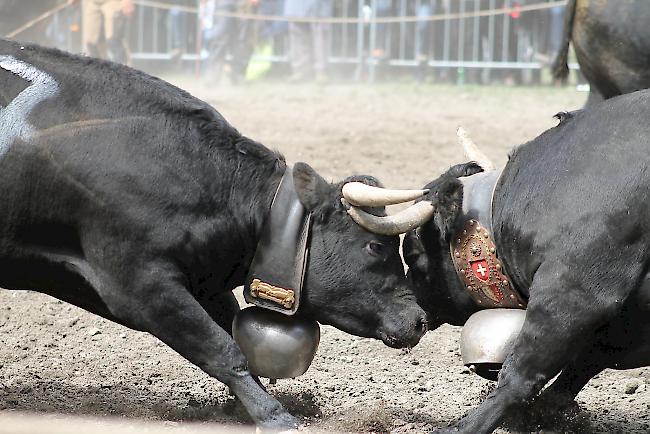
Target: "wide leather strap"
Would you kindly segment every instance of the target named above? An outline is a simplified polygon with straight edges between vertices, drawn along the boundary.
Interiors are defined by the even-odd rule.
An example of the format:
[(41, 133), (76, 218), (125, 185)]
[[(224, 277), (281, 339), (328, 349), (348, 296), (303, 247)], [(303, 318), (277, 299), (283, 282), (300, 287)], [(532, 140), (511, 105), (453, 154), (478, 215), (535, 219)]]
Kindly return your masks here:
[(310, 223), (310, 215), (300, 201), (295, 190), (293, 179), (293, 168), (288, 165), (284, 174), (263, 227), (261, 235), (244, 287), (244, 296), (247, 302), (288, 315), (294, 315), (299, 307), (308, 254)]
[(500, 170), (479, 173), (471, 176), (459, 178), (463, 184), (463, 200), (462, 213), (458, 220), (460, 224), (450, 244), (450, 249), (453, 263), (460, 279), (478, 306), (485, 308), (517, 308), (522, 309), (526, 307), (526, 301), (513, 285), (498, 257), (492, 227), (492, 201), (495, 186), (501, 174)]

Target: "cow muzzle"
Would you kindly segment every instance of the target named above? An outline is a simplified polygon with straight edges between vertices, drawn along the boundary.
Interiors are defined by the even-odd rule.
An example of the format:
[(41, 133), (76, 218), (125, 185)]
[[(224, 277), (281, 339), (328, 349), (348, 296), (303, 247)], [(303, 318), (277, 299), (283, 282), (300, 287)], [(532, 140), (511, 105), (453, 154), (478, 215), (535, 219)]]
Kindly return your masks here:
[(425, 312), (419, 308), (412, 308), (400, 315), (387, 315), (387, 318), (383, 320), (378, 332), (378, 336), (385, 345), (394, 348), (411, 348), (417, 345), (422, 337), (429, 329), (427, 318)]

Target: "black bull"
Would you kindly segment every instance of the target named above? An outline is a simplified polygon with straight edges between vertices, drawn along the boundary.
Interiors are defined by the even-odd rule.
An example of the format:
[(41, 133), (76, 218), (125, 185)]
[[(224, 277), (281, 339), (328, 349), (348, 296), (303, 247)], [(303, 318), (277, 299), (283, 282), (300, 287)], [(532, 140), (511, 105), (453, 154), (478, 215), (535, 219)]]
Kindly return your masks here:
[(556, 78), (565, 79), (569, 72), (567, 64), (570, 43), (572, 43), (582, 72), (590, 85), (591, 89), (588, 103), (643, 89), (650, 87), (650, 8), (650, 2), (644, 0), (610, 1), (569, 0), (566, 10), (563, 44), (552, 67), (553, 74)]
[[(560, 124), (512, 152), (494, 193), (492, 217), (497, 251), (515, 286), (529, 298), (524, 326), (500, 372), (497, 387), (479, 407), (461, 420), (457, 428), (464, 433), (489, 433), (515, 408), (531, 401), (554, 376), (561, 374), (542, 394), (542, 402), (557, 402), (559, 396), (571, 400), (591, 378), (605, 368), (628, 369), (650, 364), (650, 143), (650, 91), (640, 91), (612, 99), (583, 111), (562, 115)], [(456, 227), (463, 194), (460, 178), (481, 171), (474, 163), (455, 166), (426, 187), (431, 189), (428, 198), (437, 208), (434, 219), (406, 236), (404, 247), (405, 258), (410, 267), (409, 276), (416, 282), (419, 302), (430, 315), (433, 328), (445, 322), (461, 326), (478, 308), (458, 278), (451, 262), (449, 239)]]
[[(230, 387), (259, 426), (295, 427), (297, 421), (273, 398), (266, 393), (248, 372), (247, 362), (230, 335), (233, 318), (239, 308), (231, 289), (243, 284), (259, 238), (259, 233), (287, 163), (280, 155), (243, 136), (209, 105), (162, 81), (120, 65), (0, 40), (0, 287), (38, 290), (135, 329), (150, 332), (191, 362)], [(299, 314), (361, 336), (380, 338), (394, 347), (415, 345), (426, 329), (424, 315), (407, 283), (399, 253), (399, 237), (372, 234), (353, 223), (340, 202), (342, 183), (328, 184), (305, 163), (294, 166), (294, 181), (300, 201), (312, 214), (311, 246)], [(376, 183), (371, 177), (355, 177), (363, 182)]]

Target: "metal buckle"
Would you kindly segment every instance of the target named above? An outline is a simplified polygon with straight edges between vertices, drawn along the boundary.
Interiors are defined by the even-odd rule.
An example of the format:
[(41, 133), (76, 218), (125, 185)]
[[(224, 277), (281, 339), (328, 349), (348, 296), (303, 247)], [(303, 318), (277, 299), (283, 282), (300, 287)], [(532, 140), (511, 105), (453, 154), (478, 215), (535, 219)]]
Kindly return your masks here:
[(279, 287), (272, 285), (255, 278), (250, 285), (251, 295), (256, 298), (261, 298), (278, 304), (287, 309), (291, 309), (295, 302), (295, 294), (293, 290)]

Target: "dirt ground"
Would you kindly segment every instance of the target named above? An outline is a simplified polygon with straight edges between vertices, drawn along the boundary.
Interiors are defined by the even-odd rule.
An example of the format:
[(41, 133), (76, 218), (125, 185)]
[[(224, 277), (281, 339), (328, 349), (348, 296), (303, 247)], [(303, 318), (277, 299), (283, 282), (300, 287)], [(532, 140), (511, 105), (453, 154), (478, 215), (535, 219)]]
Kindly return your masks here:
[[(174, 82), (214, 105), (238, 130), (285, 154), (289, 162), (306, 161), (330, 179), (338, 180), (350, 174), (367, 173), (378, 176), (387, 187), (421, 187), (451, 164), (462, 160), (455, 138), (455, 127), (464, 125), (477, 143), (499, 162), (504, 162), (509, 149), (530, 139), (556, 123), (551, 116), (558, 111), (580, 108), (587, 96), (572, 89), (484, 87), (455, 87), (392, 85), (373, 87), (356, 86), (292, 87), (278, 84), (217, 88), (200, 81), (187, 79)], [(13, 410), (85, 415), (103, 415), (150, 420), (206, 422), (250, 423), (241, 406), (220, 382), (212, 379), (148, 334), (131, 331), (44, 295), (0, 290), (0, 414)], [(313, 364), (305, 375), (294, 380), (282, 380), (268, 389), (309, 425), (336, 431), (418, 433), (449, 425), (479, 403), (493, 384), (472, 374), (462, 366), (458, 346), (460, 328), (444, 326), (427, 334), (420, 344), (410, 352), (390, 349), (375, 341), (353, 337), (323, 326), (321, 345)], [(606, 371), (592, 380), (578, 396), (579, 407), (563, 415), (526, 418), (524, 425), (508, 424), (498, 432), (596, 432), (645, 433), (650, 431), (650, 368), (625, 371)]]

